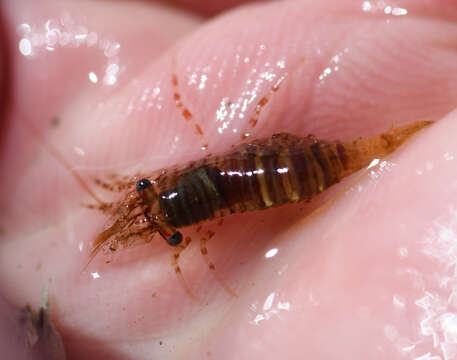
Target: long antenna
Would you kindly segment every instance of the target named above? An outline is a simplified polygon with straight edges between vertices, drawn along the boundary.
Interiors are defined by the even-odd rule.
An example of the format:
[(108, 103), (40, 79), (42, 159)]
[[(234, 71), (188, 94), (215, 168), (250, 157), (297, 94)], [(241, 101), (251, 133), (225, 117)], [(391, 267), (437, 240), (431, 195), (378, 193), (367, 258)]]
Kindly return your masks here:
[(60, 152), (49, 143), (46, 142), (36, 127), (23, 116), (23, 124), (32, 135), (39, 144), (66, 169), (71, 173), (82, 188), (102, 207), (106, 207), (106, 203), (101, 200), (90, 188), (76, 169), (64, 158)]

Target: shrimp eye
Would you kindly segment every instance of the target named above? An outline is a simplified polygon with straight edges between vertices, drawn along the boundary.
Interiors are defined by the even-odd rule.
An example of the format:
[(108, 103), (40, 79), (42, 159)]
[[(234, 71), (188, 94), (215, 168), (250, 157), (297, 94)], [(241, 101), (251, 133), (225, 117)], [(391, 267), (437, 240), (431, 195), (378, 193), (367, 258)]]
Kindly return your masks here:
[(139, 180), (136, 185), (136, 189), (138, 193), (140, 193), (151, 186), (152, 185), (151, 183), (148, 179), (142, 178), (144, 179)]
[(167, 241), (169, 245), (174, 246), (179, 245), (182, 241), (183, 237), (181, 233), (178, 231), (179, 232), (175, 232), (171, 237), (169, 237)]

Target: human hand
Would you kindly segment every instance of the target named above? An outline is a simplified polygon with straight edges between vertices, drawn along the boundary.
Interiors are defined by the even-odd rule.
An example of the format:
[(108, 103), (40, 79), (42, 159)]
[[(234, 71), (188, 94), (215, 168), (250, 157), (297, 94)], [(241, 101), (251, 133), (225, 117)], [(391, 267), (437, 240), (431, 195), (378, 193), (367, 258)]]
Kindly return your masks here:
[[(69, 2), (16, 0), (3, 3), (4, 47), (8, 52), (5, 101), (1, 158), (2, 185), (0, 189), (3, 233), (0, 243), (0, 283), (5, 297), (13, 304), (38, 303), (43, 284), (49, 283), (52, 316), (63, 338), (69, 358), (158, 359), (338, 358), (373, 359), (452, 359), (456, 351), (455, 255), (456, 147), (453, 135), (456, 131), (457, 71), (457, 7), (453, 1), (400, 1), (394, 4), (366, 1), (290, 1), (255, 4), (221, 14), (213, 19), (148, 2)], [(194, 243), (181, 255), (183, 275), (199, 301), (190, 299), (176, 278), (171, 263), (172, 249), (156, 236), (151, 243), (119, 251), (108, 265), (102, 253), (83, 271), (93, 238), (102, 230), (107, 217), (80, 204), (93, 201), (64, 166), (45, 150), (25, 125), (30, 123), (82, 176), (98, 196), (107, 200), (119, 197), (94, 185), (92, 179), (114, 173), (131, 175), (198, 159), (210, 152), (226, 151), (248, 131), (253, 139), (281, 131), (302, 135), (311, 133), (322, 139), (346, 139), (377, 134), (394, 125), (430, 119), (438, 123), (417, 136), (371, 173), (339, 185), (311, 203), (225, 218), (223, 226), (207, 225), (217, 233), (207, 246), (218, 273), (239, 296), (233, 299), (217, 284)], [(201, 151), (201, 140), (174, 104), (171, 73), (179, 75), (181, 97), (204, 132), (210, 149)], [(248, 121), (258, 101), (284, 72), (294, 69), (265, 107), (255, 128)], [(206, 4), (202, 2), (187, 5), (203, 14)], [(309, 214), (329, 199), (335, 200), (313, 216)], [(194, 229), (187, 233), (198, 240)]]

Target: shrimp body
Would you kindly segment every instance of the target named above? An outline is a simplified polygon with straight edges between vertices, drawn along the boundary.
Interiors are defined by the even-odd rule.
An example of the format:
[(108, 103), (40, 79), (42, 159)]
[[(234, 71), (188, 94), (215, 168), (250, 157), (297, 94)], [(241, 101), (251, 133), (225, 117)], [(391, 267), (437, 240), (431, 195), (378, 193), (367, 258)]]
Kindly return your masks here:
[(327, 144), (312, 137), (301, 138), (281, 132), (269, 138), (244, 144), (221, 156), (211, 157), (174, 172), (169, 173), (166, 179), (165, 189), (158, 194), (158, 202), (165, 221), (176, 228), (180, 228), (225, 215), (280, 206), (293, 202), (308, 200), (340, 180), (344, 172), (344, 148), (338, 143)]
[(141, 179), (137, 184), (137, 190), (144, 208), (144, 214), (154, 228), (172, 245), (178, 245), (183, 237), (176, 229), (230, 214), (276, 207), (291, 203), (310, 200), (315, 196), (340, 181), (345, 177), (367, 166), (375, 158), (382, 158), (391, 153), (417, 131), (431, 123), (423, 121), (395, 128), (374, 137), (344, 142), (335, 141), (329, 142), (319, 140), (312, 136), (299, 137), (285, 133), (276, 134), (266, 139), (257, 140), (234, 148), (226, 154), (208, 157), (183, 167), (162, 172), (160, 176), (154, 179)]

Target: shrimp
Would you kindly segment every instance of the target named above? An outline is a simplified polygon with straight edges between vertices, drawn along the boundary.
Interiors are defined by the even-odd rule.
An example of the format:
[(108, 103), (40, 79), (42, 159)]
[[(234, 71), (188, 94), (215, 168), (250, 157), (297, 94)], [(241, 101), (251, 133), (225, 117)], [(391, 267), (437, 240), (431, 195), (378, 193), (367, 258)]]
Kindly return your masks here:
[[(359, 138), (345, 142), (320, 140), (311, 135), (300, 137), (286, 133), (275, 134), (268, 138), (251, 141), (234, 147), (226, 153), (208, 156), (189, 164), (161, 170), (149, 177), (139, 178), (136, 182), (130, 181), (130, 187), (116, 208), (112, 225), (100, 233), (94, 241), (90, 261), (105, 244), (109, 244), (109, 249), (117, 249), (119, 243), (126, 245), (131, 237), (135, 236), (149, 239), (157, 233), (170, 245), (176, 248), (173, 264), (176, 273), (183, 281), (178, 262), (180, 253), (189, 245), (191, 239), (182, 235), (180, 229), (232, 214), (254, 211), (260, 211), (293, 203), (308, 201), (348, 176), (368, 166), (374, 158), (385, 158), (420, 130), (432, 124), (432, 121), (419, 121), (399, 127), (394, 127), (384, 133), (368, 138)], [(206, 245), (209, 236), (203, 236), (201, 240), (201, 252), (207, 262), (210, 269), (214, 271), (214, 265), (208, 260)], [(224, 285), (228, 293), (233, 292)]]

